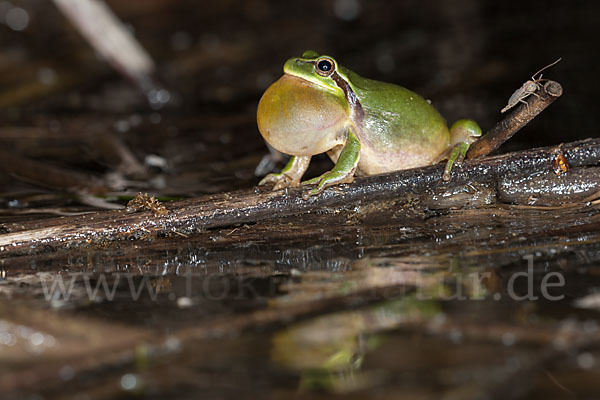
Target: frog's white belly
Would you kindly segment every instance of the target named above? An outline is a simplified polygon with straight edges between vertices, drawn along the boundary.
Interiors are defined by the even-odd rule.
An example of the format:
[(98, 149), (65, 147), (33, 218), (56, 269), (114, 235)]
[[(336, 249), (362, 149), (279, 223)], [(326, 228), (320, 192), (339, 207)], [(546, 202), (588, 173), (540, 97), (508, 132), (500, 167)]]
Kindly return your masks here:
[(368, 148), (361, 148), (360, 157), (358, 167), (359, 171), (363, 174), (370, 175), (395, 171), (405, 169), (420, 167), (436, 163), (439, 155), (439, 153), (432, 156), (431, 151), (424, 152), (417, 149), (404, 149), (393, 153), (387, 152), (376, 152)]
[[(367, 141), (361, 141), (361, 147), (358, 168), (358, 172), (362, 175), (371, 175), (424, 166), (435, 164), (439, 161), (439, 157), (449, 146), (448, 135), (441, 134), (437, 143), (430, 143), (425, 147), (413, 142), (408, 142), (396, 149), (391, 148), (385, 149), (376, 149)], [(332, 149), (327, 153), (333, 162), (337, 162), (340, 153), (344, 145), (338, 145)]]

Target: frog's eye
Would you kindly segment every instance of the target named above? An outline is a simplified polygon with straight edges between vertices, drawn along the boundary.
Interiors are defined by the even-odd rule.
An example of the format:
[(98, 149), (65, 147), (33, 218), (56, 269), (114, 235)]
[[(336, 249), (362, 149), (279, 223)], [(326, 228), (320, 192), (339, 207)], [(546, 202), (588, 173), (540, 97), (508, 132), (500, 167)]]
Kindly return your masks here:
[(322, 76), (326, 77), (330, 75), (334, 72), (335, 66), (333, 60), (324, 57), (317, 60), (315, 64), (316, 70), (317, 73)]

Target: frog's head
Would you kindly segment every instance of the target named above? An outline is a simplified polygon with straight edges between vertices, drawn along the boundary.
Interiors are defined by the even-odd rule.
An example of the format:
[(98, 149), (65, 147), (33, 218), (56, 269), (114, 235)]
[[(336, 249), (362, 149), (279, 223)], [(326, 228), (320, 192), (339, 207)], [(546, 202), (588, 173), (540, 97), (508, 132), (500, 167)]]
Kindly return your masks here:
[[(344, 94), (342, 78), (336, 72), (338, 65), (333, 58), (317, 54), (313, 51), (307, 51), (299, 58), (289, 59), (284, 66), (284, 75), (267, 89), (260, 100), (257, 111), (257, 121), (259, 130), (267, 142), (276, 149), (289, 155), (305, 156), (323, 153), (343, 143), (349, 120), (350, 108)], [(335, 81), (341, 81), (342, 89)]]
[(340, 70), (344, 67), (340, 67), (335, 59), (326, 55), (321, 55), (312, 50), (308, 50), (303, 53), (301, 57), (290, 58), (284, 65), (284, 73), (293, 76), (306, 80), (316, 85), (323, 90), (329, 91), (339, 96), (344, 96), (344, 92), (340, 85)]

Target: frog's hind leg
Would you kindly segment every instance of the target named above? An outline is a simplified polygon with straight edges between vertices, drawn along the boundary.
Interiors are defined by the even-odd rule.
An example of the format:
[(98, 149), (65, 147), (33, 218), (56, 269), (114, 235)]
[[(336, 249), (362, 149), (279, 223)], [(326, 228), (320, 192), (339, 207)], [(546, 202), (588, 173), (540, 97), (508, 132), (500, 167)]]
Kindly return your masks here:
[(456, 163), (462, 163), (471, 144), (477, 140), (481, 135), (481, 129), (475, 121), (468, 119), (463, 119), (455, 122), (450, 129), (451, 138), (450, 139), (450, 147), (438, 157), (438, 161), (446, 159), (448, 160), (446, 164), (442, 178), (445, 181), (450, 181), (452, 167)]
[(447, 161), (442, 177), (443, 181), (449, 181), (451, 177), (451, 171), (455, 162), (459, 164), (463, 162), (470, 144), (465, 142), (461, 142), (453, 146), (450, 150), (450, 154), (446, 157)]

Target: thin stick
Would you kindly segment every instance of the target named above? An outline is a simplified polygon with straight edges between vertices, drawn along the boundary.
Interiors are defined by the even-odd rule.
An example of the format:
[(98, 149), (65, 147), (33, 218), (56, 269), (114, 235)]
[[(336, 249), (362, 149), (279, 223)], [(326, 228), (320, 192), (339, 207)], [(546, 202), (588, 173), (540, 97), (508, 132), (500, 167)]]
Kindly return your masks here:
[(527, 105), (523, 104), (508, 114), (482, 137), (476, 142), (471, 145), (467, 154), (466, 158), (469, 159), (479, 158), (489, 154), (496, 149), (539, 114), (555, 100), (562, 95), (562, 87), (557, 81), (549, 81), (534, 94), (538, 95), (528, 97)]
[[(94, 49), (116, 70), (130, 79), (148, 96), (162, 89), (155, 79), (156, 69), (150, 56), (107, 5), (103, 1), (93, 0), (53, 0), (56, 5)], [(148, 99), (152, 102), (153, 98)]]

